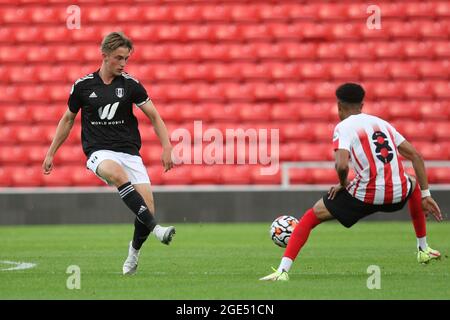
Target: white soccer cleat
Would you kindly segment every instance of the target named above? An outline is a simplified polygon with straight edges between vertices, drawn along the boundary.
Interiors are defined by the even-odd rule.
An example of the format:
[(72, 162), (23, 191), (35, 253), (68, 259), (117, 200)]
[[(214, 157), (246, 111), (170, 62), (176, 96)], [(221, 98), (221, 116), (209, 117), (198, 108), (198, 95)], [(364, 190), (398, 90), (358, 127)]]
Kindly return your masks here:
[(128, 256), (124, 263), (123, 268), (123, 274), (126, 275), (131, 275), (135, 274), (137, 270), (139, 254), (139, 250), (134, 249), (132, 246), (132, 241), (130, 241), (129, 245), (129, 249)]
[(154, 232), (156, 238), (164, 244), (169, 245), (172, 240), (172, 239), (176, 232), (175, 229), (176, 228), (172, 226), (166, 227), (162, 227), (158, 225), (158, 226), (155, 227)]
[(264, 281), (288, 281), (289, 279), (288, 273), (285, 271), (280, 272), (274, 268), (271, 268), (275, 271), (274, 272), (266, 276), (259, 279), (259, 280)]

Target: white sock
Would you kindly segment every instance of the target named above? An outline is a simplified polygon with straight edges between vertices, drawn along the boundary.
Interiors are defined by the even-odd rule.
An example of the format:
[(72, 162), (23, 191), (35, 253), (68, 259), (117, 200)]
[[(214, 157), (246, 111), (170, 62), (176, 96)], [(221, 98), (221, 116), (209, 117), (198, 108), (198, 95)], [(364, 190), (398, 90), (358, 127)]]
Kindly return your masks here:
[(419, 238), (417, 238), (417, 246), (424, 250), (427, 248), (428, 248), (427, 242), (426, 240), (426, 236)]
[(283, 257), (279, 266), (277, 270), (277, 271), (282, 272), (284, 271), (289, 272), (289, 271), (291, 267), (293, 262), (294, 261), (289, 258), (285, 257)]

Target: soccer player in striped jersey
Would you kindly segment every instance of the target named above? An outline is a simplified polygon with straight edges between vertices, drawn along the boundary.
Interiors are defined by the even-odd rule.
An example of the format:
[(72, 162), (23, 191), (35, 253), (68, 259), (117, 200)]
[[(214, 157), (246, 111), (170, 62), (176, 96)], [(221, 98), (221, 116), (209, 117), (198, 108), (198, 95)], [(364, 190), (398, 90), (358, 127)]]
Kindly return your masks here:
[(132, 42), (121, 32), (112, 32), (103, 39), (101, 47), (103, 61), (100, 69), (77, 80), (72, 88), (68, 102), (68, 108), (58, 125), (55, 136), (43, 163), (44, 174), (50, 174), (53, 167), (53, 159), (56, 152), (69, 135), (77, 114), (81, 109), (82, 125), (82, 142), (83, 150), (87, 157), (87, 168), (105, 182), (116, 187), (122, 199), (135, 215), (133, 240), (129, 243), (128, 256), (123, 266), (123, 274), (133, 274), (137, 270), (139, 251), (151, 232), (164, 244), (169, 244), (175, 232), (174, 226), (162, 227), (156, 223), (153, 195), (147, 171), (140, 156), (141, 139), (136, 118), (133, 113), (133, 103), (150, 119), (163, 148), (162, 161), (165, 171), (171, 170), (173, 164), (171, 158), (172, 148), (166, 126), (148, 96), (142, 84), (124, 71), (125, 66), (133, 48)]
[[(330, 189), (328, 193), (303, 215), (291, 236), (278, 269), (273, 273), (260, 279), (273, 281), (289, 279), (288, 273), (300, 250), (306, 242), (312, 229), (324, 221), (336, 219), (348, 229), (359, 220), (376, 212), (392, 212), (400, 210), (408, 203), (410, 215), (413, 223), (417, 239), (417, 259), (421, 264), (440, 257), (440, 253), (428, 246), (426, 239), (426, 224), (425, 213), (431, 213), (439, 222), (443, 219), (440, 208), (430, 195), (424, 162), (420, 155), (410, 143), (389, 123), (377, 117), (362, 113), (363, 100), (365, 94), (364, 90), (359, 84), (347, 83), (340, 86), (336, 91), (338, 111), (341, 122), (335, 127), (333, 141), (335, 153), (335, 166), (340, 183)], [(412, 162), (417, 179), (405, 173), (402, 163), (399, 158), (398, 153)], [(349, 162), (350, 160), (356, 173), (354, 181), (348, 181)]]

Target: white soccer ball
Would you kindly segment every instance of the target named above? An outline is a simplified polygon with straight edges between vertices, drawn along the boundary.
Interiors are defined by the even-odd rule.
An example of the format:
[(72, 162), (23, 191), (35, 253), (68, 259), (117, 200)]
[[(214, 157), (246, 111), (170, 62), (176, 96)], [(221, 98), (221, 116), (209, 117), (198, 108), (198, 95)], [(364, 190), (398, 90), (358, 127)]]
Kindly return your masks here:
[(293, 231), (295, 227), (298, 223), (298, 220), (292, 216), (284, 215), (275, 219), (272, 224), (270, 228), (270, 235), (273, 242), (277, 245), (284, 248), (287, 246), (288, 242)]

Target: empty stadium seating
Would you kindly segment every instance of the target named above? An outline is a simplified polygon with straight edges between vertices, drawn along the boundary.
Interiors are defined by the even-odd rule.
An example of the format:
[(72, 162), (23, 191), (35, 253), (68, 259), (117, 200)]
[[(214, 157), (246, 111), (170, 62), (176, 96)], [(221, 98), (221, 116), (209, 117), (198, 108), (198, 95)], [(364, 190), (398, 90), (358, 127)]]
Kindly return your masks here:
[[(171, 132), (178, 128), (185, 128), (193, 135), (195, 120), (202, 120), (203, 130), (216, 129), (225, 136), (227, 128), (279, 129), (280, 161), (333, 161), (331, 141), (333, 129), (338, 120), (334, 96), (335, 87), (345, 81), (361, 82), (367, 90), (365, 111), (388, 120), (420, 150), (426, 160), (450, 160), (450, 22), (450, 2), (441, 0), (419, 1), (381, 1), (377, 3), (382, 11), (382, 30), (366, 28), (367, 3), (363, 1), (255, 1), (237, 0), (189, 1), (185, 0), (163, 1), (83, 1), (82, 29), (66, 29), (67, 7), (59, 0), (36, 1), (30, 0), (0, 1), (0, 187), (41, 186), (99, 186), (104, 184), (85, 168), (85, 157), (81, 148), (80, 117), (78, 116), (71, 134), (55, 158), (55, 169), (50, 176), (42, 176), (40, 167), (59, 120), (64, 112), (71, 86), (76, 79), (99, 68), (101, 61), (99, 45), (102, 37), (110, 31), (122, 30), (133, 40), (136, 48), (129, 61), (127, 71), (143, 83)], [(165, 174), (160, 164), (161, 147), (148, 119), (139, 110), (135, 109), (143, 142), (142, 155), (153, 184), (221, 184), (225, 185), (260, 184), (281, 184), (280, 172), (269, 176), (261, 175), (261, 165), (191, 165), (179, 166)], [(333, 170), (294, 168), (289, 171), (292, 184), (331, 184), (338, 180)], [(450, 170), (445, 167), (428, 169), (431, 183), (450, 183)]]

